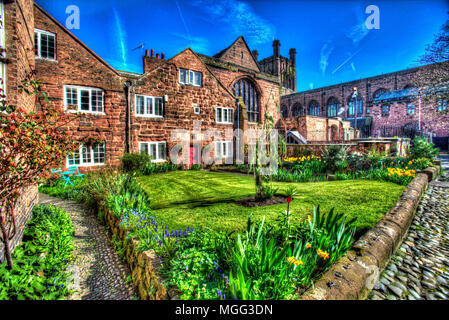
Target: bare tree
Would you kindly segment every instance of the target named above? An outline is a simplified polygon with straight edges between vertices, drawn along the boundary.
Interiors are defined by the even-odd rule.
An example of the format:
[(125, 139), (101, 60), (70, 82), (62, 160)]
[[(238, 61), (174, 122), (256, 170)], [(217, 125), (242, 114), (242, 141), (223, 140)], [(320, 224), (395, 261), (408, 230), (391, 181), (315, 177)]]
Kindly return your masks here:
[(440, 100), (449, 100), (449, 20), (447, 20), (439, 32), (435, 35), (434, 42), (426, 47), (425, 54), (417, 61), (426, 65), (419, 71), (415, 81), (415, 85), (423, 93), (422, 97), (430, 102), (436, 103)]

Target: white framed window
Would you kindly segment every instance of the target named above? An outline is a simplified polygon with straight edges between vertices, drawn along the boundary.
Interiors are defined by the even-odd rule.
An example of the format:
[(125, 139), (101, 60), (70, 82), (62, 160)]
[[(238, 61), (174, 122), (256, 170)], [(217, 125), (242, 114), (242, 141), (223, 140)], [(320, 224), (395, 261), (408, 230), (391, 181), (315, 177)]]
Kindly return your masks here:
[(152, 162), (160, 162), (165, 161), (167, 157), (166, 142), (141, 142), (140, 141), (139, 146), (140, 153), (144, 153), (150, 155), (152, 159)]
[(234, 110), (231, 108), (227, 108), (217, 107), (216, 110), (216, 122), (220, 124), (233, 124), (234, 122)]
[(163, 98), (161, 97), (156, 97), (140, 95), (136, 95), (135, 107), (136, 116), (146, 117), (163, 118), (164, 107)]
[(104, 143), (91, 146), (80, 146), (80, 148), (72, 153), (72, 154), (68, 156), (67, 161), (67, 166), (90, 166), (105, 165), (105, 144)]
[(233, 146), (232, 141), (217, 141), (215, 147), (216, 145), (215, 152), (215, 157), (218, 158), (228, 158), (232, 157), (233, 153)]
[(197, 71), (190, 70), (184, 69), (180, 69), (180, 75), (179, 82), (182, 84), (195, 86), (200, 87), (202, 86), (202, 73)]
[(407, 105), (407, 113), (410, 115), (415, 114), (415, 109), (416, 111), (415, 105), (414, 103), (410, 103), (408, 104)]
[(56, 34), (39, 29), (35, 29), (35, 54), (36, 58), (39, 58), (51, 60), (56, 60)]
[(85, 87), (73, 86), (64, 86), (65, 99), (65, 109), (70, 111), (77, 112), (83, 112), (104, 114), (104, 91), (101, 89)]

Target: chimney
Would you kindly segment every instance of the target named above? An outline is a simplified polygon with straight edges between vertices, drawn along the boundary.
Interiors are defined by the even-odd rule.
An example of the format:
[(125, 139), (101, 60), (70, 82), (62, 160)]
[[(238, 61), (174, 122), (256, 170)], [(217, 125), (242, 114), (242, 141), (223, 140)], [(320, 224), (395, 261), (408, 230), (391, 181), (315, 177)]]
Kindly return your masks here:
[(274, 40), (273, 43), (273, 55), (277, 58), (281, 57), (280, 56), (280, 49), (281, 43), (280, 45), (280, 40)]
[(295, 48), (291, 48), (289, 51), (290, 59), (292, 66), (296, 66), (296, 53), (297, 53)]
[(162, 52), (161, 55), (161, 59), (164, 60), (165, 60), (165, 53)]
[(252, 53), (253, 56), (256, 61), (257, 62), (258, 62), (258, 58), (259, 54), (257, 50), (253, 50)]
[(162, 62), (165, 58), (165, 54), (163, 53), (162, 52), (162, 57), (161, 59), (159, 53), (158, 55), (157, 53), (155, 57), (154, 49), (151, 49), (151, 56), (149, 51), (147, 49), (145, 55), (144, 57), (143, 55), (143, 72), (146, 73), (151, 70), (155, 68), (157, 66), (162, 63)]

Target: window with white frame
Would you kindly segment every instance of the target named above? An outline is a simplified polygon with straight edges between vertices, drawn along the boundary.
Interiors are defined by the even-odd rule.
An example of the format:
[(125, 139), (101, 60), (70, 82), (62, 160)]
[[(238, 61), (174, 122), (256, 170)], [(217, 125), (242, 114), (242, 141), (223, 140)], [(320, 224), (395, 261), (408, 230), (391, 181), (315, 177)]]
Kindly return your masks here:
[(86, 87), (68, 86), (64, 86), (65, 94), (65, 108), (66, 110), (86, 112), (97, 113), (104, 113), (104, 91), (100, 89)]
[(415, 104), (413, 103), (408, 103), (407, 106), (407, 113), (410, 115), (415, 114), (415, 109), (416, 111)]
[(80, 148), (72, 153), (72, 154), (68, 156), (68, 166), (88, 166), (103, 165), (105, 162), (105, 144), (104, 143), (91, 146), (80, 146)]
[(40, 58), (52, 60), (56, 60), (56, 34), (37, 29), (35, 29), (35, 57)]
[(234, 116), (234, 110), (231, 108), (225, 108), (217, 107), (216, 110), (216, 122), (222, 124), (233, 124)]
[(140, 95), (136, 95), (136, 111), (135, 111), (137, 116), (148, 117), (163, 117), (163, 97), (156, 97)]
[(216, 143), (215, 154), (216, 158), (228, 158), (232, 157), (233, 152), (232, 147), (233, 147), (232, 142), (233, 141), (217, 141)]
[(184, 69), (180, 69), (180, 78), (179, 80), (181, 84), (191, 85), (194, 86), (201, 87), (202, 85), (202, 73), (200, 72)]
[(152, 159), (153, 162), (158, 162), (165, 161), (167, 157), (166, 144), (166, 142), (140, 142), (139, 145), (140, 153), (144, 153), (150, 155)]

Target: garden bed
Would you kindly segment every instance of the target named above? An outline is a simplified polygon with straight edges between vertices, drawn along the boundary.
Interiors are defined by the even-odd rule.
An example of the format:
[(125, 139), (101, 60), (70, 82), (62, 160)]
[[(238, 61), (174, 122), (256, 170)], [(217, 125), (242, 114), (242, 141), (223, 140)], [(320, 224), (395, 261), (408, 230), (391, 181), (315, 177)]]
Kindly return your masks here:
[(67, 212), (52, 206), (36, 206), (33, 210), (33, 218), (29, 222), (24, 232), (23, 242), (16, 248), (12, 256), (14, 265), (10, 270), (5, 262), (0, 267), (0, 300), (56, 300), (63, 299), (70, 294), (68, 279), (70, 274), (67, 270), (68, 266), (72, 260), (73, 242), (73, 227)]

